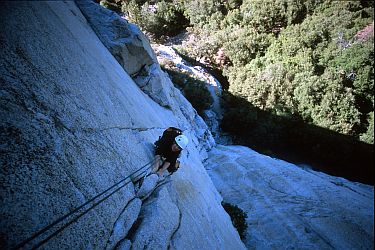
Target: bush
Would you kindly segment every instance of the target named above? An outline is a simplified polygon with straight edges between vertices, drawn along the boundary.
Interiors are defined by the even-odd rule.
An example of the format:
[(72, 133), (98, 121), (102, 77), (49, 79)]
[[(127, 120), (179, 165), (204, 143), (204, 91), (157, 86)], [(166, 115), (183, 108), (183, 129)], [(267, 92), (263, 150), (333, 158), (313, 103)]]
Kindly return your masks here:
[(151, 35), (155, 40), (159, 40), (164, 38), (170, 36), (176, 35), (185, 29), (189, 25), (189, 21), (184, 15), (182, 6), (178, 4), (168, 1), (158, 1), (154, 4), (139, 2), (133, 0), (128, 3), (124, 3), (122, 8), (123, 12), (127, 13), (129, 21), (133, 22), (140, 26), (143, 30)]
[(365, 142), (369, 144), (374, 144), (374, 112), (371, 112), (368, 117), (368, 129), (366, 133), (362, 134), (360, 138), (361, 140), (361, 141)]
[(203, 115), (204, 110), (210, 108), (213, 103), (213, 99), (210, 93), (206, 87), (206, 83), (200, 80), (193, 77), (187, 73), (182, 72), (176, 68), (170, 67), (171, 68), (163, 67), (163, 68), (169, 75), (172, 81), (177, 88), (181, 89), (185, 97), (192, 105), (195, 108), (199, 115)]
[(210, 93), (207, 89), (204, 82), (197, 80), (193, 83), (189, 83), (184, 87), (183, 91), (184, 95), (189, 101), (196, 110), (197, 110), (198, 114), (203, 115), (203, 111), (211, 107), (212, 103), (213, 103), (213, 99)]
[[(186, 28), (191, 35), (189, 41), (183, 43), (179, 51), (200, 62), (214, 64), (217, 51), (222, 48), (228, 63), (220, 66), (228, 80), (229, 90), (232, 94), (242, 98), (257, 108), (274, 113), (302, 117), (305, 122), (347, 135), (366, 142), (371, 142), (372, 128), (369, 116), (374, 110), (374, 65), (373, 60), (374, 48), (373, 31), (374, 5), (366, 1), (335, 1), (313, 0), (300, 1), (286, 0), (263, 1), (241, 0), (158, 0), (154, 1), (140, 0), (101, 0), (110, 7), (121, 3), (128, 13), (129, 20), (138, 24), (145, 31), (152, 34), (157, 38), (178, 33)], [(177, 83), (188, 97), (189, 93), (203, 95), (203, 102), (195, 104), (200, 113), (210, 101), (201, 84), (187, 85), (183, 82), (178, 82), (177, 76)], [(253, 124), (255, 117), (247, 117), (244, 110), (239, 118), (244, 117)], [(191, 103), (198, 99), (192, 96)], [(189, 21), (192, 26), (187, 28)]]
[[(236, 41), (232, 41), (223, 39), (223, 44), (229, 58), (233, 63), (233, 67), (227, 67), (225, 72), (229, 79), (229, 90), (232, 94), (242, 97), (255, 106), (264, 110), (273, 110), (274, 113), (285, 112), (302, 117), (305, 122), (360, 139), (370, 142), (371, 129), (367, 120), (369, 113), (373, 111), (373, 74), (373, 36), (369, 34), (371, 18), (371, 10), (362, 8), (360, 3), (334, 2), (319, 5), (315, 12), (297, 21), (287, 21), (289, 10), (280, 5), (275, 10), (265, 9), (260, 5), (258, 11), (275, 11), (263, 28), (259, 27), (253, 33), (245, 32), (239, 32), (243, 29), (250, 30), (249, 27), (263, 25), (260, 21), (262, 16), (255, 13), (251, 16), (242, 15), (243, 19), (239, 18), (240, 26), (245, 28), (232, 29), (233, 34), (226, 37), (236, 37)], [(264, 32), (268, 33), (279, 22), (283, 27), (275, 38), (264, 36)], [(287, 6), (302, 10), (311, 8), (297, 5)], [(254, 5), (249, 4), (241, 8), (242, 13), (246, 8), (256, 9)], [(254, 47), (251, 43), (258, 44)], [(261, 5), (261, 1), (256, 4)]]
[(180, 73), (174, 70), (163, 67), (162, 68), (163, 70), (167, 72), (175, 87), (176, 87), (182, 90), (186, 84), (187, 80), (186, 78), (189, 77), (181, 73)]
[(229, 203), (223, 202), (222, 201), (222, 205), (226, 212), (230, 215), (232, 223), (237, 230), (239, 234), (241, 239), (244, 240), (246, 237), (246, 231), (248, 226), (246, 222), (247, 214), (241, 209), (237, 206)]
[(219, 13), (221, 9), (222, 5), (220, 1), (214, 0), (204, 0), (206, 1), (198, 0), (187, 0), (184, 5), (185, 10), (185, 14), (189, 17), (191, 23), (195, 25), (195, 26), (202, 27), (207, 24), (208, 24), (211, 16), (216, 13)]
[(115, 12), (120, 13), (121, 11), (121, 3), (115, 0), (102, 0), (98, 3), (104, 7)]

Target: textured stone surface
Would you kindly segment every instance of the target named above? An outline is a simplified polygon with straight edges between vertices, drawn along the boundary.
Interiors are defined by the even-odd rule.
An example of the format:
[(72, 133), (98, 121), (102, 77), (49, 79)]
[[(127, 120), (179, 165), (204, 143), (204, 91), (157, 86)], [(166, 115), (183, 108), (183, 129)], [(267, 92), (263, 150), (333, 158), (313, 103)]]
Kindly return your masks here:
[(147, 39), (137, 26), (128, 22), (115, 13), (96, 4), (88, 0), (81, 0), (77, 2), (79, 7), (87, 18), (90, 25), (103, 43), (120, 64), (134, 80), (144, 93), (161, 106), (173, 112), (175, 116), (183, 118), (182, 121), (186, 120), (193, 126), (188, 126), (183, 122), (177, 125), (184, 130), (194, 129), (191, 132), (195, 134), (198, 139), (194, 146), (197, 147), (203, 159), (207, 157), (206, 151), (214, 146), (215, 142), (208, 127), (205, 123), (178, 89), (176, 89), (167, 74), (161, 70), (156, 55)]
[[(7, 2), (2, 4), (1, 15), (2, 30), (1, 39), (1, 139), (2, 143), (1, 162), (1, 219), (2, 241), (6, 246), (20, 241), (107, 188), (139, 166), (151, 159), (150, 149), (140, 144), (136, 151), (130, 150), (135, 141), (147, 141), (149, 134), (140, 132), (134, 121), (142, 128), (146, 123), (151, 124), (153, 113), (157, 113), (147, 101), (143, 104), (144, 108), (153, 110), (148, 119), (123, 107), (136, 107), (138, 103), (137, 98), (143, 98), (143, 94), (136, 86), (122, 83), (131, 80), (115, 60), (105, 59), (111, 56), (94, 34), (90, 31), (84, 18), (73, 2), (62, 3), (54, 2), (20, 2), (15, 4)], [(135, 195), (131, 184), (88, 213), (46, 244), (48, 248), (83, 248), (90, 246), (101, 248), (107, 241), (101, 239), (108, 237), (121, 208)]]
[(129, 240), (124, 240), (120, 242), (114, 249), (117, 250), (130, 250), (131, 248), (131, 241)]
[(107, 244), (106, 249), (111, 250), (109, 249), (114, 249), (116, 246), (121, 248), (120, 246), (125, 244), (122, 241), (127, 235), (134, 222), (135, 222), (138, 217), (141, 207), (142, 203), (140, 199), (134, 198), (125, 206), (122, 212), (119, 217), (116, 221)]
[(149, 41), (136, 25), (128, 22), (117, 14), (94, 3), (95, 2), (84, 0), (79, 0), (77, 4), (95, 32), (103, 43), (110, 51), (120, 64), (126, 70), (129, 75), (137, 74), (145, 67), (157, 62), (155, 54), (150, 45)]
[[(173, 84), (167, 74), (161, 70), (159, 64), (153, 64), (150, 68), (148, 75), (135, 77), (134, 80), (149, 97), (161, 106), (171, 110), (177, 117), (182, 117), (188, 121), (192, 126), (193, 132), (196, 136), (197, 141), (193, 140), (203, 159), (207, 158), (207, 151), (211, 149), (216, 144), (207, 125), (192, 107), (187, 100), (178, 89), (173, 86)], [(186, 124), (182, 124), (181, 127), (186, 131)]]
[(136, 193), (137, 197), (142, 198), (146, 196), (147, 194), (151, 193), (156, 186), (159, 178), (157, 174), (153, 174), (145, 178), (144, 179), (140, 188)]
[[(2, 248), (9, 249), (63, 215), (74, 209), (152, 160), (153, 156), (153, 143), (167, 126), (182, 127), (191, 142), (182, 154), (180, 170), (173, 175), (170, 182), (159, 188), (160, 192), (146, 201), (144, 207), (134, 206), (135, 190), (133, 184), (129, 184), (77, 220), (46, 243), (44, 247), (48, 249), (99, 249), (110, 248), (127, 249), (131, 243), (128, 228), (132, 221), (140, 221), (136, 217), (141, 210), (143, 219), (139, 226), (140, 231), (133, 231), (134, 248), (147, 245), (141, 234), (164, 248), (173, 242), (173, 247), (183, 249), (191, 242), (202, 243), (209, 241), (211, 249), (221, 248), (221, 241), (216, 242), (217, 237), (225, 239), (228, 249), (242, 249), (243, 245), (225, 212), (220, 205), (220, 197), (212, 184), (201, 163), (207, 154), (200, 142), (205, 136), (210, 137), (206, 126), (178, 91), (173, 92), (174, 97), (182, 102), (170, 102), (177, 106), (166, 108), (161, 106), (141, 90), (99, 39), (73, 1), (26, 1), (16, 2), (1, 2), (0, 19), (2, 31), (0, 35), (0, 83), (0, 117), (1, 164), (0, 177), (0, 244)], [(216, 228), (201, 236), (201, 222), (215, 221), (209, 225), (220, 227), (220, 234), (211, 234)], [(166, 219), (166, 231), (160, 236), (156, 223)], [(53, 232), (52, 230), (26, 246), (30, 248)], [(190, 191), (196, 199), (183, 199)], [(172, 217), (164, 218), (166, 211), (172, 211)], [(215, 209), (214, 218), (208, 210), (209, 206)], [(187, 179), (191, 179), (188, 186), (182, 185)], [(148, 223), (152, 229), (147, 229), (142, 223)], [(162, 85), (172, 89), (167, 81)], [(153, 212), (155, 208), (162, 208), (162, 211)], [(124, 212), (126, 206), (133, 209)], [(202, 213), (206, 220), (201, 220)]]
[[(233, 227), (229, 215), (221, 212), (222, 208), (221, 203), (222, 199), (218, 192), (209, 192), (209, 187), (213, 184), (205, 171), (201, 169), (202, 163), (191, 158), (192, 164), (181, 169), (173, 176), (174, 180), (168, 188), (172, 199), (177, 205), (181, 214), (181, 219), (179, 227), (175, 233), (170, 244), (171, 249), (245, 249), (237, 232), (227, 230)], [(197, 240), (202, 238), (206, 240)]]
[(142, 222), (138, 228), (135, 236), (131, 239), (133, 249), (167, 249), (172, 235), (177, 228), (178, 227), (180, 214), (178, 208), (173, 201), (172, 201), (166, 188), (162, 188), (156, 191), (154, 196), (149, 198), (142, 207), (140, 218), (142, 218)]
[(249, 215), (247, 219), (248, 227), (245, 244), (250, 249), (374, 249), (374, 187), (358, 183), (354, 183), (342, 178), (330, 176), (322, 173), (307, 169), (303, 169), (287, 162), (262, 155), (248, 148), (239, 146), (218, 146), (209, 153), (209, 158), (205, 164), (212, 179), (225, 201), (237, 205)]

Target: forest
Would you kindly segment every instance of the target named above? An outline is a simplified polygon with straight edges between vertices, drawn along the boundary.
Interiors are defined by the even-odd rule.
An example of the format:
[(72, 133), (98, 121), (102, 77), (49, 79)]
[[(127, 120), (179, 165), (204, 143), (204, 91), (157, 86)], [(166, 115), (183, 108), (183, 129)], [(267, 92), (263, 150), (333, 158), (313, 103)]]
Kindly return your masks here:
[[(266, 154), (295, 162), (307, 163), (331, 173), (366, 182), (373, 177), (374, 112), (374, 66), (373, 62), (374, 40), (373, 30), (374, 20), (374, 1), (274, 0), (163, 0), (159, 1), (129, 0), (100, 0), (100, 4), (125, 16), (130, 22), (137, 23), (153, 42), (160, 43), (183, 32), (188, 32), (191, 38), (182, 46), (175, 46), (175, 50), (182, 56), (193, 63), (204, 65), (219, 78), (225, 88), (221, 103), (225, 110), (221, 125), (223, 131), (232, 135), (236, 142), (250, 147)], [(200, 107), (206, 108), (210, 98), (200, 98), (201, 102)], [(331, 169), (324, 169), (329, 164)]]

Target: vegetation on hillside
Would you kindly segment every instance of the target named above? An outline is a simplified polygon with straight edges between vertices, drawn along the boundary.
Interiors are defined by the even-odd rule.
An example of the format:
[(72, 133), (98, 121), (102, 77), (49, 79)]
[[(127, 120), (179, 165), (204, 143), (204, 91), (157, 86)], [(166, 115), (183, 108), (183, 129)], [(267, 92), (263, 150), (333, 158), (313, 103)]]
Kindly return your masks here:
[[(373, 33), (374, 17), (374, 5), (372, 1), (292, 0), (168, 0), (143, 1), (139, 0), (101, 0), (102, 5), (109, 2), (116, 3), (131, 22), (135, 22), (154, 39), (159, 40), (187, 29), (191, 35), (191, 39), (181, 46), (175, 48), (182, 54), (220, 69), (228, 80), (229, 86), (223, 98), (225, 113), (222, 122), (222, 129), (231, 133), (242, 143), (263, 151), (275, 152), (297, 150), (299, 154), (315, 159), (322, 158), (340, 159), (343, 154), (352, 154), (354, 145), (358, 148), (361, 142), (374, 145), (374, 37)], [(330, 149), (340, 146), (342, 140), (353, 140), (348, 148), (337, 150), (337, 156)], [(322, 142), (328, 148), (322, 149)]]
[(199, 115), (203, 116), (205, 111), (211, 107), (213, 103), (213, 99), (210, 93), (206, 87), (204, 82), (196, 77), (190, 73), (181, 70), (177, 68), (166, 65), (162, 65), (163, 70), (167, 72), (175, 86), (176, 87), (181, 90), (183, 94), (186, 98), (191, 104), (198, 113)]
[(205, 17), (200, 18), (196, 15), (192, 19), (203, 31), (211, 44), (205, 45), (212, 49), (211, 56), (219, 48), (223, 48), (229, 64), (223, 66), (223, 70), (229, 81), (229, 93), (245, 99), (254, 106), (273, 114), (297, 118), (311, 124), (373, 143), (373, 109), (374, 105), (373, 88), (373, 32), (363, 39), (357, 38), (361, 31), (373, 25), (373, 8), (358, 1), (325, 1), (319, 4), (315, 1), (283, 1), (245, 1), (236, 9), (221, 10), (220, 5), (214, 10), (208, 7), (205, 13), (212, 13), (209, 20)]
[(309, 123), (360, 139), (368, 143), (373, 143), (373, 109), (374, 105), (373, 88), (373, 4), (369, 1), (306, 1), (284, 0), (269, 1), (231, 0), (187, 0), (181, 1), (165, 0), (155, 1), (133, 0), (128, 1), (108, 0), (100, 2), (107, 6), (118, 5), (117, 9), (127, 14), (128, 18), (139, 25), (156, 39), (177, 34), (189, 25), (197, 36), (207, 38), (196, 40), (190, 52), (198, 58), (206, 57), (215, 64), (214, 55), (221, 47), (224, 52), (227, 62), (222, 68), (229, 80), (229, 93), (244, 98), (254, 106), (277, 115), (284, 115), (298, 117)]

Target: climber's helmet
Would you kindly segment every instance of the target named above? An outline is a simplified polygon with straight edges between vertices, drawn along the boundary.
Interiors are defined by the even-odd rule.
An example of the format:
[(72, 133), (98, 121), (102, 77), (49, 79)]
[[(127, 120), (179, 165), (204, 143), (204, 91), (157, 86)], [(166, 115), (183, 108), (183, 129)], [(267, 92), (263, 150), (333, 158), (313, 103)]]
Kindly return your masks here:
[(178, 146), (182, 149), (185, 149), (189, 141), (187, 137), (184, 135), (177, 135), (179, 136), (175, 137), (175, 141)]

